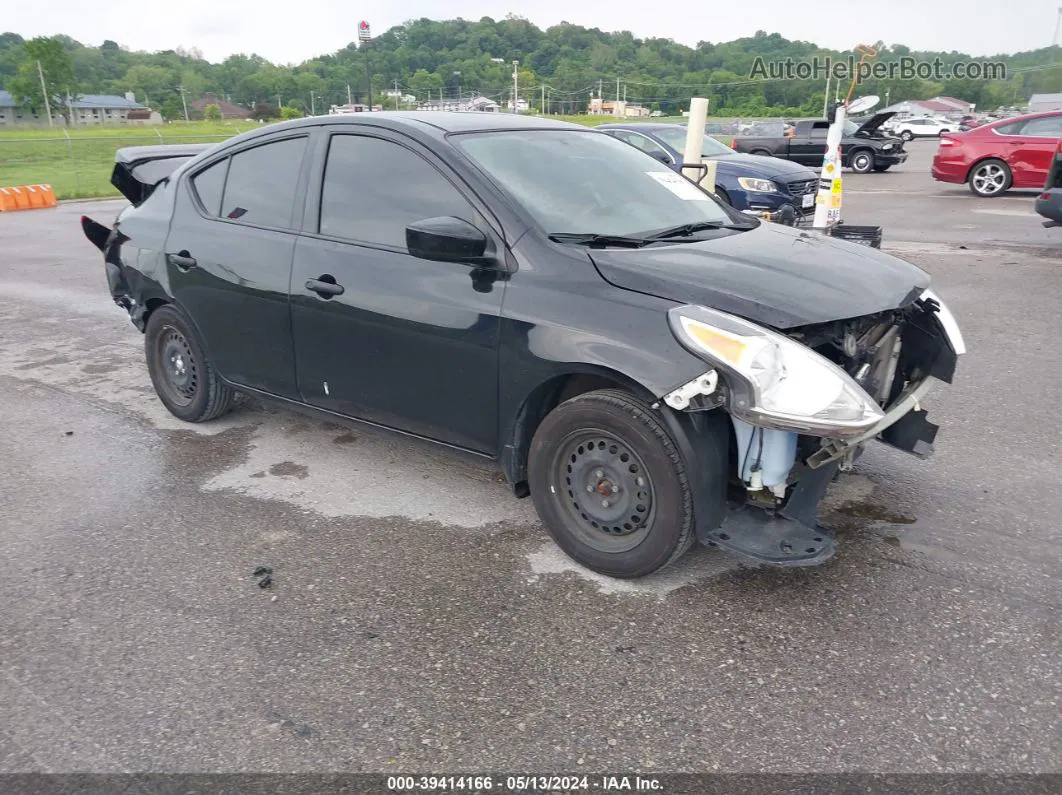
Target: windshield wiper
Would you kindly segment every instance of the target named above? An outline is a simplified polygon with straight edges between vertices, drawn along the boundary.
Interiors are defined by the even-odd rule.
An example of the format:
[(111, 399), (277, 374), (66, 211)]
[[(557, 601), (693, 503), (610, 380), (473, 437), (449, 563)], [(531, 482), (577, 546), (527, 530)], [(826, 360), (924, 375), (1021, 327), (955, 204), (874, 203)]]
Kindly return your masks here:
[(700, 231), (728, 229), (744, 231), (755, 227), (751, 224), (747, 225), (726, 224), (714, 222), (695, 222), (672, 227), (646, 235), (647, 239), (654, 240), (677, 237), (688, 237)]
[(547, 236), (554, 242), (593, 246), (642, 247), (654, 241), (647, 238), (587, 233), (554, 233)]

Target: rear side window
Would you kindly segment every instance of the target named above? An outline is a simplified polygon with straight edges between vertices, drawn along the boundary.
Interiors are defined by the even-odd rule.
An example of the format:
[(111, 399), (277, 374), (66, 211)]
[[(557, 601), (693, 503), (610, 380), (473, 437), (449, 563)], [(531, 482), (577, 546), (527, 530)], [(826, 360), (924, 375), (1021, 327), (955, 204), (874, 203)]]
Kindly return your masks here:
[(994, 127), (995, 132), (1005, 135), (1017, 135), (1021, 133), (1021, 129), (1024, 124), (1024, 121), (1018, 121)]
[(331, 138), (322, 188), (319, 232), (323, 235), (406, 249), (405, 228), (411, 223), (433, 217), (454, 216), (477, 225), (478, 214), (460, 192), (427, 161), (412, 151), (394, 142), (364, 136), (336, 135)]
[(239, 153), (232, 156), (224, 189), (221, 216), (227, 219), (241, 221), (257, 225), (281, 228), (291, 228), (295, 193), (307, 140), (305, 136), (262, 145)]
[(206, 211), (213, 216), (220, 216), (222, 199), (229, 159), (227, 158), (210, 166), (193, 177), (192, 182), (195, 192)]
[(1021, 135), (1049, 138), (1062, 138), (1062, 116), (1055, 116), (1053, 117), (1043, 117), (1034, 119), (1027, 121), (1021, 131)]

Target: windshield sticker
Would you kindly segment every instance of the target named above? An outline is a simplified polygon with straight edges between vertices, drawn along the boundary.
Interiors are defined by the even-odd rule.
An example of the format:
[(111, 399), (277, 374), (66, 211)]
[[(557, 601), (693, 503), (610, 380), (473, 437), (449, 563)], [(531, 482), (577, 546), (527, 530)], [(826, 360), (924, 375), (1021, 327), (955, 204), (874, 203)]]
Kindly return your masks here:
[(689, 201), (709, 201), (709, 197), (695, 185), (680, 174), (673, 172), (655, 172), (644, 172), (681, 199)]

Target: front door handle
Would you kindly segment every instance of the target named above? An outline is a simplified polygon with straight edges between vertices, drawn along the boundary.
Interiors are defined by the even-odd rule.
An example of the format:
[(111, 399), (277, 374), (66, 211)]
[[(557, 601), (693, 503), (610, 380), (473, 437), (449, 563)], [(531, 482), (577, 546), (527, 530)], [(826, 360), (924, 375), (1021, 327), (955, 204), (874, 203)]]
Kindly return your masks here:
[(316, 279), (308, 279), (305, 284), (306, 289), (310, 290), (322, 298), (328, 299), (332, 297), (341, 295), (345, 292), (345, 288), (341, 285), (337, 284), (332, 276), (326, 274)]
[(166, 255), (169, 263), (181, 270), (186, 272), (197, 267), (197, 260), (186, 251), (182, 251), (175, 254), (171, 253)]

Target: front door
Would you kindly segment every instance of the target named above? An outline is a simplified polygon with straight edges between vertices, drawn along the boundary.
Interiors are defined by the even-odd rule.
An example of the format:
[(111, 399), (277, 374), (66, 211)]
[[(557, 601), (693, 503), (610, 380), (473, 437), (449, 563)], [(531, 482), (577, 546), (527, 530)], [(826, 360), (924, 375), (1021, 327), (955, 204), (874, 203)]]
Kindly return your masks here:
[(497, 452), (498, 336), (505, 280), (465, 264), (429, 261), (409, 255), (404, 234), (409, 223), (433, 217), (455, 216), (471, 222), (493, 237), (502, 252), (501, 239), (446, 168), (429, 153), (402, 138), (335, 132), (317, 162), (310, 195), (320, 198), (308, 204), (304, 232), (297, 242), (291, 286), (292, 318), (299, 390), (308, 404), (477, 451)]
[(821, 167), (826, 150), (826, 140), (829, 124), (828, 122), (815, 122), (803, 134), (789, 138), (789, 159), (801, 165)]
[(219, 373), (233, 383), (296, 399), (297, 395), (288, 296), (290, 276), (296, 236), (293, 219), (301, 217), (300, 178), (310, 138), (304, 134), (254, 146), (212, 163), (182, 181), (166, 244), (166, 268), (170, 289), (180, 307), (191, 316)]

